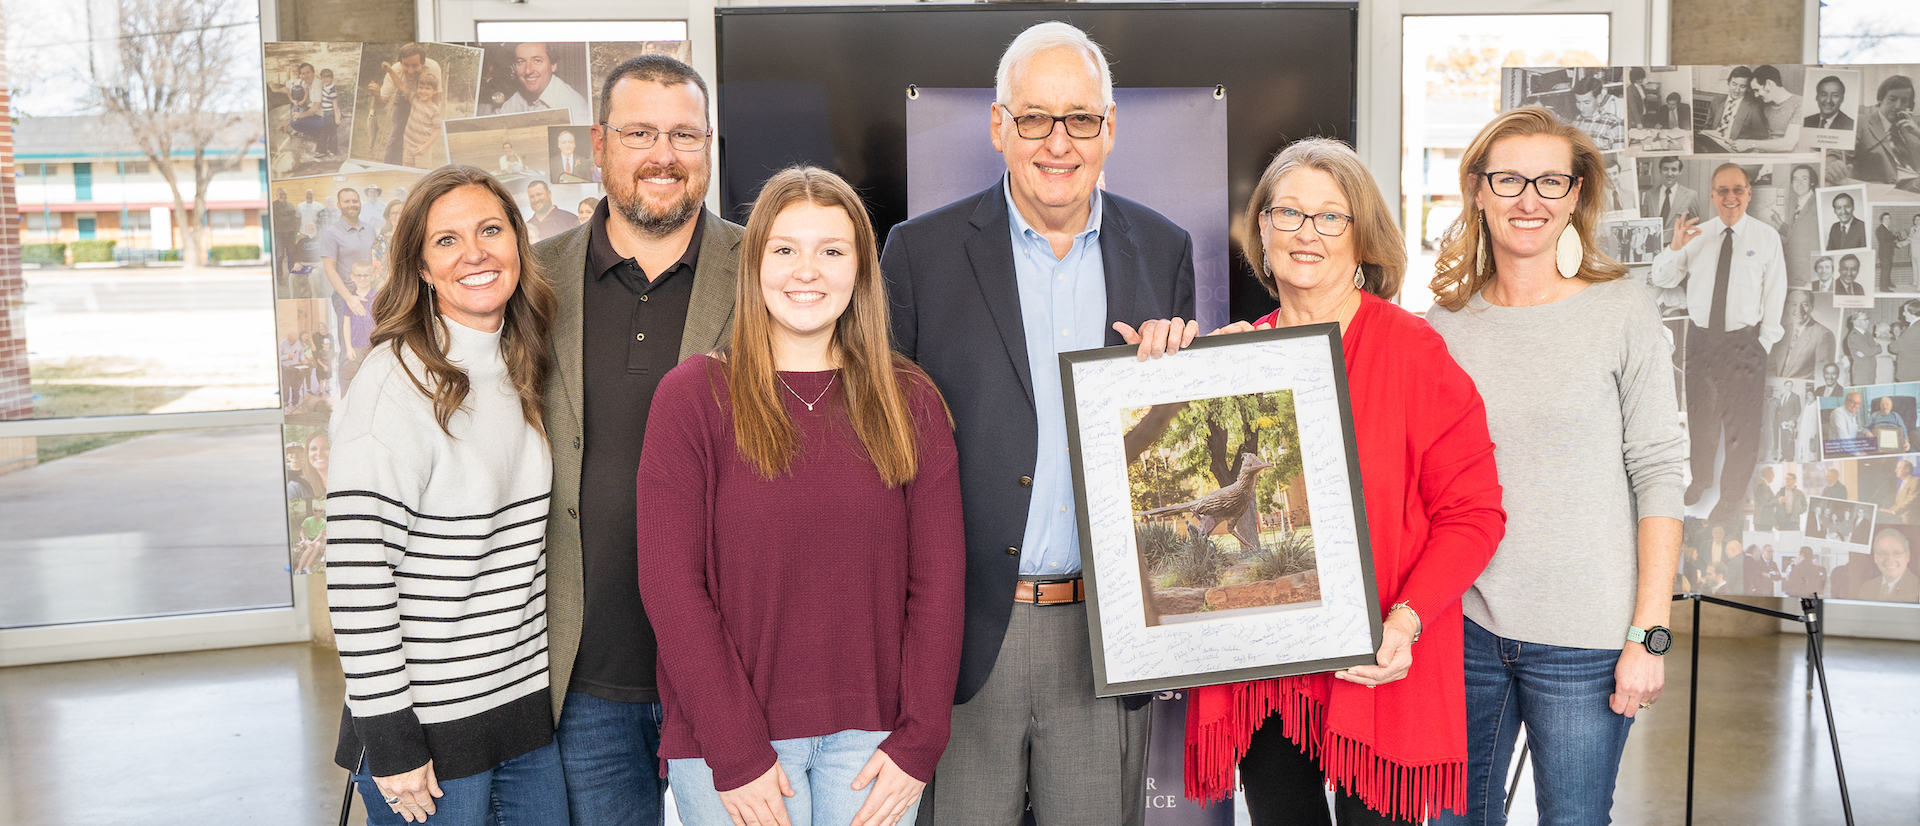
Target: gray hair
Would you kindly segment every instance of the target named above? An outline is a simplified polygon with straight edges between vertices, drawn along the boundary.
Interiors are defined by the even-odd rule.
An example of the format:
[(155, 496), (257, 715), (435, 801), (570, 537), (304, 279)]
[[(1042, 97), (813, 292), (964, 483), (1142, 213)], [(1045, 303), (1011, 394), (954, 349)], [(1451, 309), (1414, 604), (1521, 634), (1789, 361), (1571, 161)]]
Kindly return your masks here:
[(1080, 29), (1064, 22), (1050, 21), (1033, 25), (1016, 37), (1003, 54), (996, 75), (995, 101), (1003, 105), (1011, 103), (1010, 86), (1014, 73), (1039, 54), (1059, 48), (1077, 49), (1087, 58), (1088, 68), (1096, 74), (1100, 83), (1103, 105), (1111, 107), (1114, 101), (1111, 71), (1103, 50)]

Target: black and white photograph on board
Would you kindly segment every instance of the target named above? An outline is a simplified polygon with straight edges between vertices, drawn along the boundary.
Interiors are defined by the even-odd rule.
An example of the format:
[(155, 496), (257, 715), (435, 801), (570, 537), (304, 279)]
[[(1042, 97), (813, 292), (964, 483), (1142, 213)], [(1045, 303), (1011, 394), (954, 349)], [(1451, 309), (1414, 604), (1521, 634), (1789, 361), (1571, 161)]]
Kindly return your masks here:
[(1820, 250), (1820, 226), (1816, 191), (1820, 185), (1818, 154), (1807, 154), (1784, 162), (1762, 165), (1752, 181), (1749, 214), (1771, 226), (1780, 233), (1789, 286), (1806, 287), (1812, 284), (1811, 254)]
[(1502, 82), (1515, 101), (1512, 106), (1540, 105), (1552, 110), (1567, 122), (1587, 132), (1601, 152), (1615, 151), (1625, 147), (1625, 110), (1623, 73), (1620, 67), (1572, 67), (1547, 69), (1506, 69), (1518, 73), (1517, 82)]
[(1874, 308), (1877, 295), (1875, 282), (1868, 277), (1872, 271), (1875, 257), (1871, 249), (1843, 250), (1815, 254), (1813, 269), (1817, 280), (1821, 273), (1832, 271), (1831, 287), (1823, 294), (1831, 296), (1834, 306), (1849, 309)]
[(1603, 231), (1599, 241), (1605, 251), (1621, 263), (1632, 265), (1651, 264), (1661, 248), (1661, 229), (1659, 219), (1655, 218), (1635, 219), (1601, 224)]
[(1691, 97), (1691, 71), (1689, 67), (1630, 67), (1624, 93), (1629, 150), (1641, 155), (1686, 154), (1692, 152), (1692, 136), (1695, 125)]
[(1607, 196), (1603, 201), (1601, 218), (1603, 222), (1625, 220), (1639, 217), (1638, 176), (1631, 160), (1626, 157), (1624, 152), (1603, 153), (1603, 160), (1609, 184)]
[(1909, 192), (1920, 190), (1920, 125), (1915, 116), (1915, 83), (1920, 80), (1920, 66), (1911, 65), (1860, 66), (1862, 91), (1871, 90), (1871, 98), (1862, 97), (1851, 154), (1840, 158), (1844, 178), (1858, 181), (1891, 184)]
[(1804, 531), (1808, 537), (1827, 541), (1865, 547), (1871, 537), (1876, 519), (1877, 509), (1873, 503), (1830, 499), (1823, 497), (1811, 497), (1809, 501)]
[(1809, 104), (1802, 107), (1806, 114), (1801, 125), (1800, 148), (1848, 148), (1853, 147), (1861, 96), (1861, 73), (1856, 70), (1819, 66), (1808, 68), (1807, 80)]
[(1818, 433), (1818, 405), (1813, 395), (1811, 382), (1798, 380), (1768, 379), (1762, 409), (1762, 420), (1760, 460), (1764, 462), (1791, 462), (1818, 461), (1821, 457)]
[(1806, 67), (1796, 64), (1764, 64), (1756, 65), (1693, 67), (1695, 111), (1705, 110), (1706, 118), (1696, 116), (1693, 152), (1703, 154), (1738, 153), (1786, 153), (1799, 146), (1803, 102), (1801, 94)]
[(1671, 243), (1674, 221), (1683, 213), (1691, 217), (1701, 217), (1706, 206), (1701, 189), (1695, 186), (1700, 182), (1687, 180), (1686, 172), (1687, 162), (1677, 156), (1636, 159), (1637, 188), (1640, 195), (1640, 217), (1659, 219), (1662, 229), (1662, 244)]
[(1869, 209), (1865, 185), (1854, 184), (1845, 186), (1824, 187), (1817, 190), (1815, 201), (1819, 212), (1820, 250), (1827, 251), (1867, 249), (1869, 236), (1866, 219)]
[(1780, 379), (1814, 380), (1820, 363), (1833, 361), (1837, 341), (1833, 328), (1816, 317), (1814, 310), (1815, 296), (1806, 289), (1789, 288), (1781, 317), (1782, 337), (1768, 352), (1768, 375)]
[(1890, 201), (1883, 198), (1872, 205), (1869, 231), (1875, 256), (1874, 280), (1879, 291), (1885, 293), (1920, 294), (1920, 268), (1916, 268), (1916, 253), (1920, 253), (1920, 200), (1906, 201)]

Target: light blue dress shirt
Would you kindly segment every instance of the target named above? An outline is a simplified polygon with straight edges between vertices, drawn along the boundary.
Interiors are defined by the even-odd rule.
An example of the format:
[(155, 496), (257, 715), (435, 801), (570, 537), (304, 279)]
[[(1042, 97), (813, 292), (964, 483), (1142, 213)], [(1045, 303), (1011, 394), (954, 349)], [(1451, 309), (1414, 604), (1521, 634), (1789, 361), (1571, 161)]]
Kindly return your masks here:
[(1074, 236), (1072, 247), (1064, 258), (1055, 257), (1050, 243), (1022, 218), (1003, 179), (1009, 212), (1014, 261), (1038, 427), (1037, 453), (1029, 512), (1021, 548), (1019, 572), (1024, 575), (1073, 575), (1081, 570), (1074, 492), (1058, 354), (1104, 346), (1107, 310), (1103, 260), (1099, 240), (1104, 203), (1096, 191), (1086, 228)]

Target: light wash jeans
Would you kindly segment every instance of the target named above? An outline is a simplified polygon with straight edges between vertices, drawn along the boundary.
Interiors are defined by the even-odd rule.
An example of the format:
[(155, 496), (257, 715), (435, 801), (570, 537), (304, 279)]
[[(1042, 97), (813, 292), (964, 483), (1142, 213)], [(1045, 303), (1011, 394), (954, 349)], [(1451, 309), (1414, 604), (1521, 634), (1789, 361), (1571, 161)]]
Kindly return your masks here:
[[(823, 736), (772, 741), (771, 745), (795, 795), (784, 802), (792, 826), (847, 826), (865, 802), (873, 786), (854, 792), (851, 785), (889, 732), (849, 730)], [(685, 826), (731, 826), (732, 821), (718, 796), (710, 769), (702, 758), (668, 760), (670, 785), (680, 819)], [(919, 805), (918, 800), (909, 807), (898, 823), (913, 824)]]
[(1522, 642), (1496, 636), (1469, 619), (1465, 621), (1465, 679), (1468, 761), (1466, 817), (1442, 811), (1437, 821), (1443, 826), (1502, 826), (1505, 822), (1505, 768), (1511, 764), (1517, 734), (1524, 723), (1528, 736), (1541, 826), (1601, 826), (1608, 823), (1618, 769), (1632, 719), (1613, 712), (1608, 701), (1615, 687), (1614, 673), (1622, 649), (1581, 649)]

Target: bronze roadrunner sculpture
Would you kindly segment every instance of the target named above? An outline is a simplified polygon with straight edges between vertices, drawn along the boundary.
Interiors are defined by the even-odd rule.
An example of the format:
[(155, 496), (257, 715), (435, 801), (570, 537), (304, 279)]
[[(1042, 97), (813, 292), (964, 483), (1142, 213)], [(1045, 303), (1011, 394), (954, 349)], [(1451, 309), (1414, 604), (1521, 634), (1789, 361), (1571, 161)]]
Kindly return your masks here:
[(1258, 519), (1243, 519), (1256, 497), (1257, 479), (1260, 472), (1274, 466), (1251, 453), (1242, 453), (1241, 468), (1234, 482), (1192, 501), (1153, 509), (1141, 512), (1140, 516), (1163, 516), (1191, 511), (1198, 519), (1198, 532), (1201, 537), (1209, 536), (1220, 523), (1233, 524), (1230, 533), (1240, 541), (1244, 551), (1259, 551), (1261, 547), (1258, 536)]

